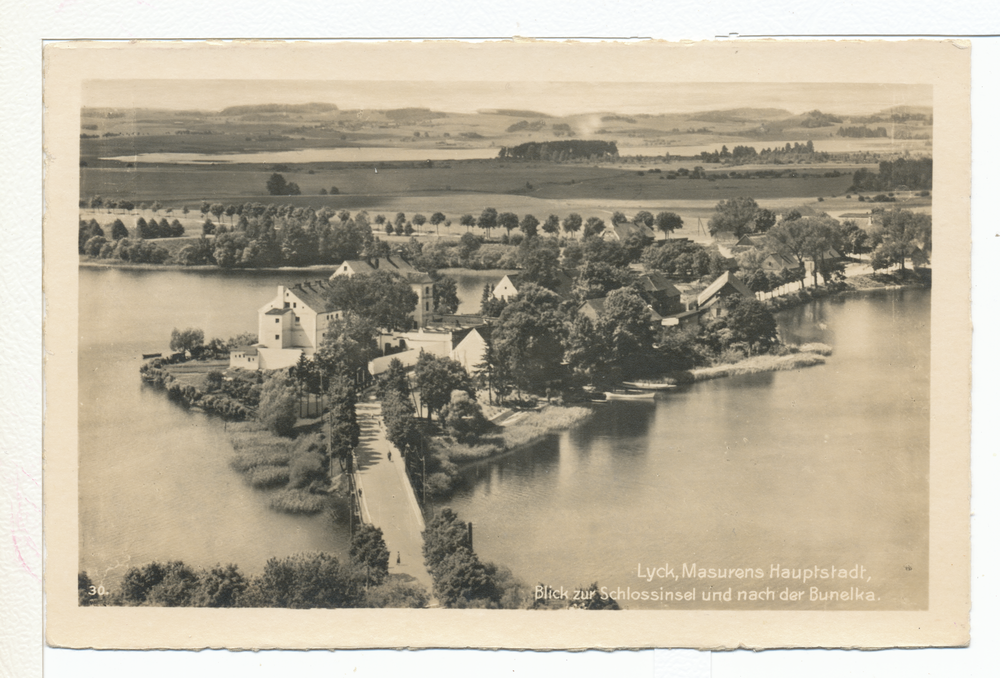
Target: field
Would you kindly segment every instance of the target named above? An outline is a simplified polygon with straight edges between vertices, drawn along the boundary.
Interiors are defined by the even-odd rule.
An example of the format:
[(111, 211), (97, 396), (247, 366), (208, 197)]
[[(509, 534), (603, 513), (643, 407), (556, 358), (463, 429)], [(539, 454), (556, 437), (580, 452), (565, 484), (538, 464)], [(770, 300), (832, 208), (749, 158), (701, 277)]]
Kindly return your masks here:
[[(879, 157), (865, 152), (901, 152), (906, 145), (929, 144), (930, 125), (920, 119), (898, 124), (895, 129), (914, 138), (908, 141), (837, 137), (837, 123), (818, 127), (807, 125), (807, 117), (778, 109), (743, 109), (686, 114), (626, 116), (597, 113), (556, 117), (525, 111), (489, 111), (461, 114), (412, 109), (393, 111), (348, 111), (312, 106), (282, 112), (263, 108), (220, 111), (107, 110), (83, 109), (83, 133), (97, 138), (81, 139), (80, 198), (86, 200), (94, 196), (161, 204), (173, 212), (158, 211), (156, 218), (179, 219), (190, 236), (201, 235), (201, 202), (228, 204), (254, 202), (369, 212), (369, 216), (443, 212), (452, 226), (423, 226), (417, 236), (458, 237), (467, 229), (457, 223), (463, 214), (477, 215), (486, 207), (544, 219), (552, 213), (561, 219), (574, 212), (609, 220), (613, 212), (674, 211), (686, 222), (675, 235), (705, 241), (704, 227), (720, 200), (747, 195), (773, 211), (810, 204), (836, 217), (845, 212), (867, 212), (873, 205), (846, 198), (853, 172), (863, 166), (875, 171)], [(616, 140), (624, 156), (593, 161), (551, 162), (491, 158), (474, 160), (284, 163), (280, 168), (260, 155), (257, 162), (222, 163), (120, 162), (107, 157), (148, 153), (244, 153), (344, 147), (384, 149), (387, 159), (397, 150), (439, 152), (444, 148), (478, 148), (491, 157), (502, 147), (560, 137)], [(825, 160), (812, 164), (729, 166), (663, 156), (664, 148), (749, 144), (761, 149), (787, 139), (836, 144), (836, 148), (859, 153), (848, 162)], [(120, 217), (130, 229), (140, 215), (149, 220), (151, 211), (129, 213), (83, 210), (80, 216), (106, 224)], [(276, 169), (303, 192), (298, 196), (269, 196), (264, 184)], [(728, 177), (729, 172), (749, 173), (761, 170), (785, 172), (785, 177)], [(703, 166), (707, 178), (693, 179), (669, 173)], [(906, 208), (929, 210), (929, 199), (907, 198)], [(173, 252), (185, 241), (160, 241)], [(407, 239), (377, 234), (393, 243)], [(809, 157), (791, 154), (789, 164)], [(660, 155), (641, 159), (626, 154)], [(873, 119), (860, 124), (885, 125)], [(336, 187), (335, 195), (319, 194)]]

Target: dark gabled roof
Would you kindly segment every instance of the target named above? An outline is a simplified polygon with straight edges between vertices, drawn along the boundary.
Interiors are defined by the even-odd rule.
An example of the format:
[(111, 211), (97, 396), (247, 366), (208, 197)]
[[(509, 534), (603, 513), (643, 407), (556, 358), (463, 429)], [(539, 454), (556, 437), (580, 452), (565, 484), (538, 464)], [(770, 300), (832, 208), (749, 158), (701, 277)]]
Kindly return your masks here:
[[(555, 275), (557, 279), (556, 289), (551, 291), (563, 298), (567, 298), (571, 294), (573, 285), (573, 277), (560, 268)], [(521, 277), (521, 273), (511, 273), (506, 276), (511, 282), (514, 287), (516, 292), (520, 293)]]
[(269, 310), (264, 314), (267, 315), (276, 316), (291, 312), (291, 308), (273, 308)]
[[(578, 312), (589, 306), (594, 310), (595, 314), (599, 315), (604, 312), (607, 297), (601, 297), (585, 301), (580, 307)], [(646, 308), (650, 314), (652, 320), (656, 322), (661, 321), (663, 317), (647, 304)]]
[(320, 280), (318, 281), (306, 282), (295, 285), (287, 289), (305, 304), (309, 308), (317, 313), (329, 313), (340, 309), (336, 306), (328, 299), (327, 294), (330, 289), (329, 285), (326, 281)]
[(755, 298), (754, 293), (738, 278), (729, 270), (714, 281), (711, 285), (698, 295), (697, 300), (699, 307), (703, 305), (719, 292), (728, 284), (732, 286), (741, 294), (746, 297)]
[(244, 353), (247, 355), (257, 355), (258, 351), (256, 347), (252, 346), (240, 346), (231, 350), (231, 353)]
[(377, 270), (381, 270), (393, 272), (413, 284), (429, 284), (435, 282), (428, 274), (420, 271), (403, 258), (396, 256), (390, 256), (367, 260), (347, 260), (342, 263), (349, 265), (356, 273), (371, 273)]
[(765, 261), (768, 258), (773, 257), (781, 263), (793, 268), (799, 266), (798, 262), (792, 257), (786, 254), (779, 252), (771, 252), (765, 257)]
[(612, 225), (612, 229), (619, 240), (624, 241), (632, 235), (639, 235), (646, 238), (655, 238), (655, 233), (650, 227), (629, 222), (624, 222)]
[(640, 275), (637, 281), (641, 289), (647, 292), (664, 292), (669, 296), (680, 296), (680, 291), (668, 280), (664, 274), (656, 271)]

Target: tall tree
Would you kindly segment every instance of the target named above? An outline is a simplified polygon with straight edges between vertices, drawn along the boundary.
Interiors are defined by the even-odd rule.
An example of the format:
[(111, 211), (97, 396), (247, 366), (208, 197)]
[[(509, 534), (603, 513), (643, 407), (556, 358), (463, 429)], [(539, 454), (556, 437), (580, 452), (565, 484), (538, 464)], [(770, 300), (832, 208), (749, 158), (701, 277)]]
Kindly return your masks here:
[(755, 231), (755, 220), (759, 207), (755, 200), (749, 197), (738, 197), (720, 201), (715, 207), (715, 213), (709, 221), (708, 227), (710, 234), (714, 236), (722, 232), (732, 232), (737, 239), (746, 233)]
[(560, 310), (560, 300), (554, 293), (541, 287), (528, 284), (506, 307), (491, 331), (498, 360), (512, 376), (514, 382), (521, 390), (536, 391), (557, 380), (563, 355), (563, 345), (566, 335), (566, 318)]
[(661, 212), (656, 215), (655, 222), (656, 228), (667, 235), (683, 227), (683, 221), (681, 217), (675, 213), (671, 212)]
[(481, 212), (477, 222), (478, 227), (485, 230), (487, 239), (489, 239), (491, 230), (497, 226), (498, 215), (496, 208), (488, 207)]
[(470, 377), (461, 364), (449, 358), (434, 356), (423, 351), (419, 357), (414, 371), (416, 384), (419, 390), (422, 404), (426, 407), (428, 420), (433, 412), (438, 412), (450, 401), (452, 391), (459, 390), (464, 391), (474, 398), (474, 391)]
[(518, 227), (519, 221), (517, 215), (511, 212), (503, 212), (498, 215), (497, 220), (497, 224), (506, 230), (507, 236), (509, 237), (511, 231)]
[(530, 214), (526, 214), (521, 220), (519, 227), (526, 238), (531, 238), (536, 236), (538, 232), (539, 222), (537, 218)]
[(390, 554), (385, 542), (382, 530), (374, 525), (363, 524), (352, 537), (349, 554), (352, 562), (364, 572), (366, 583), (381, 584), (388, 576)]
[(563, 229), (566, 233), (573, 234), (577, 233), (582, 228), (582, 217), (576, 213), (570, 213), (563, 221)]
[(392, 273), (384, 270), (377, 270), (370, 273), (361, 273), (351, 276), (334, 276), (331, 280), (326, 295), (334, 307), (368, 318), (379, 328), (392, 329), (406, 329), (412, 324), (411, 315), (416, 308), (417, 296), (408, 283)]
[(549, 235), (556, 235), (559, 231), (559, 220), (558, 215), (550, 214), (542, 226), (542, 230)]

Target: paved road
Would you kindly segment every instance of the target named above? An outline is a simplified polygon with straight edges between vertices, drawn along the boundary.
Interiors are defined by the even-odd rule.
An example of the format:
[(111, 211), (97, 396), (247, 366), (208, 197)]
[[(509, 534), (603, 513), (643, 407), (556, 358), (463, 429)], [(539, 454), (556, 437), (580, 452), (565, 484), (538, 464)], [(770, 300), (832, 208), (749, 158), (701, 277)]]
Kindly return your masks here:
[[(385, 541), (390, 553), (390, 574), (410, 575), (431, 590), (432, 580), (424, 565), (422, 552), (424, 523), (405, 472), (404, 464), (397, 451), (386, 439), (381, 418), (381, 403), (365, 401), (357, 403), (357, 411), (361, 432), (360, 444), (357, 449), (358, 471), (357, 476), (361, 494), (361, 509), (364, 520), (382, 529)], [(397, 554), (401, 561), (397, 565)]]

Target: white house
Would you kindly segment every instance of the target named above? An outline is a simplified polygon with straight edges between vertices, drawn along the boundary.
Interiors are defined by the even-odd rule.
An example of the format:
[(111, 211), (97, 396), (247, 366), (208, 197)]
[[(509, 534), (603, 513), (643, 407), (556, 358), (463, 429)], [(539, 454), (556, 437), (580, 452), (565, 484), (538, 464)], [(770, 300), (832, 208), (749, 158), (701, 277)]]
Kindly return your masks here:
[(416, 293), (418, 300), (413, 316), (417, 327), (423, 327), (434, 308), (434, 281), (427, 273), (421, 272), (400, 256), (390, 256), (363, 260), (347, 260), (340, 265), (331, 277), (344, 275), (351, 276), (361, 273), (371, 273), (378, 270), (389, 271), (408, 282), (412, 290)]
[(252, 346), (238, 348), (230, 352), (230, 366), (258, 370), (269, 370), (286, 368), (294, 365), (303, 354), (310, 358), (316, 351), (325, 337), (329, 323), (343, 318), (343, 312), (332, 305), (325, 296), (330, 287), (326, 280), (302, 283), (289, 287), (278, 285), (276, 296), (258, 310), (258, 342)]
[[(491, 295), (495, 299), (499, 299), (508, 300), (517, 295), (524, 286), (524, 282), (518, 273), (513, 273), (504, 276), (501, 280), (493, 289)], [(563, 271), (557, 271), (557, 284), (554, 293), (563, 298), (568, 297), (572, 289), (573, 279)]]

